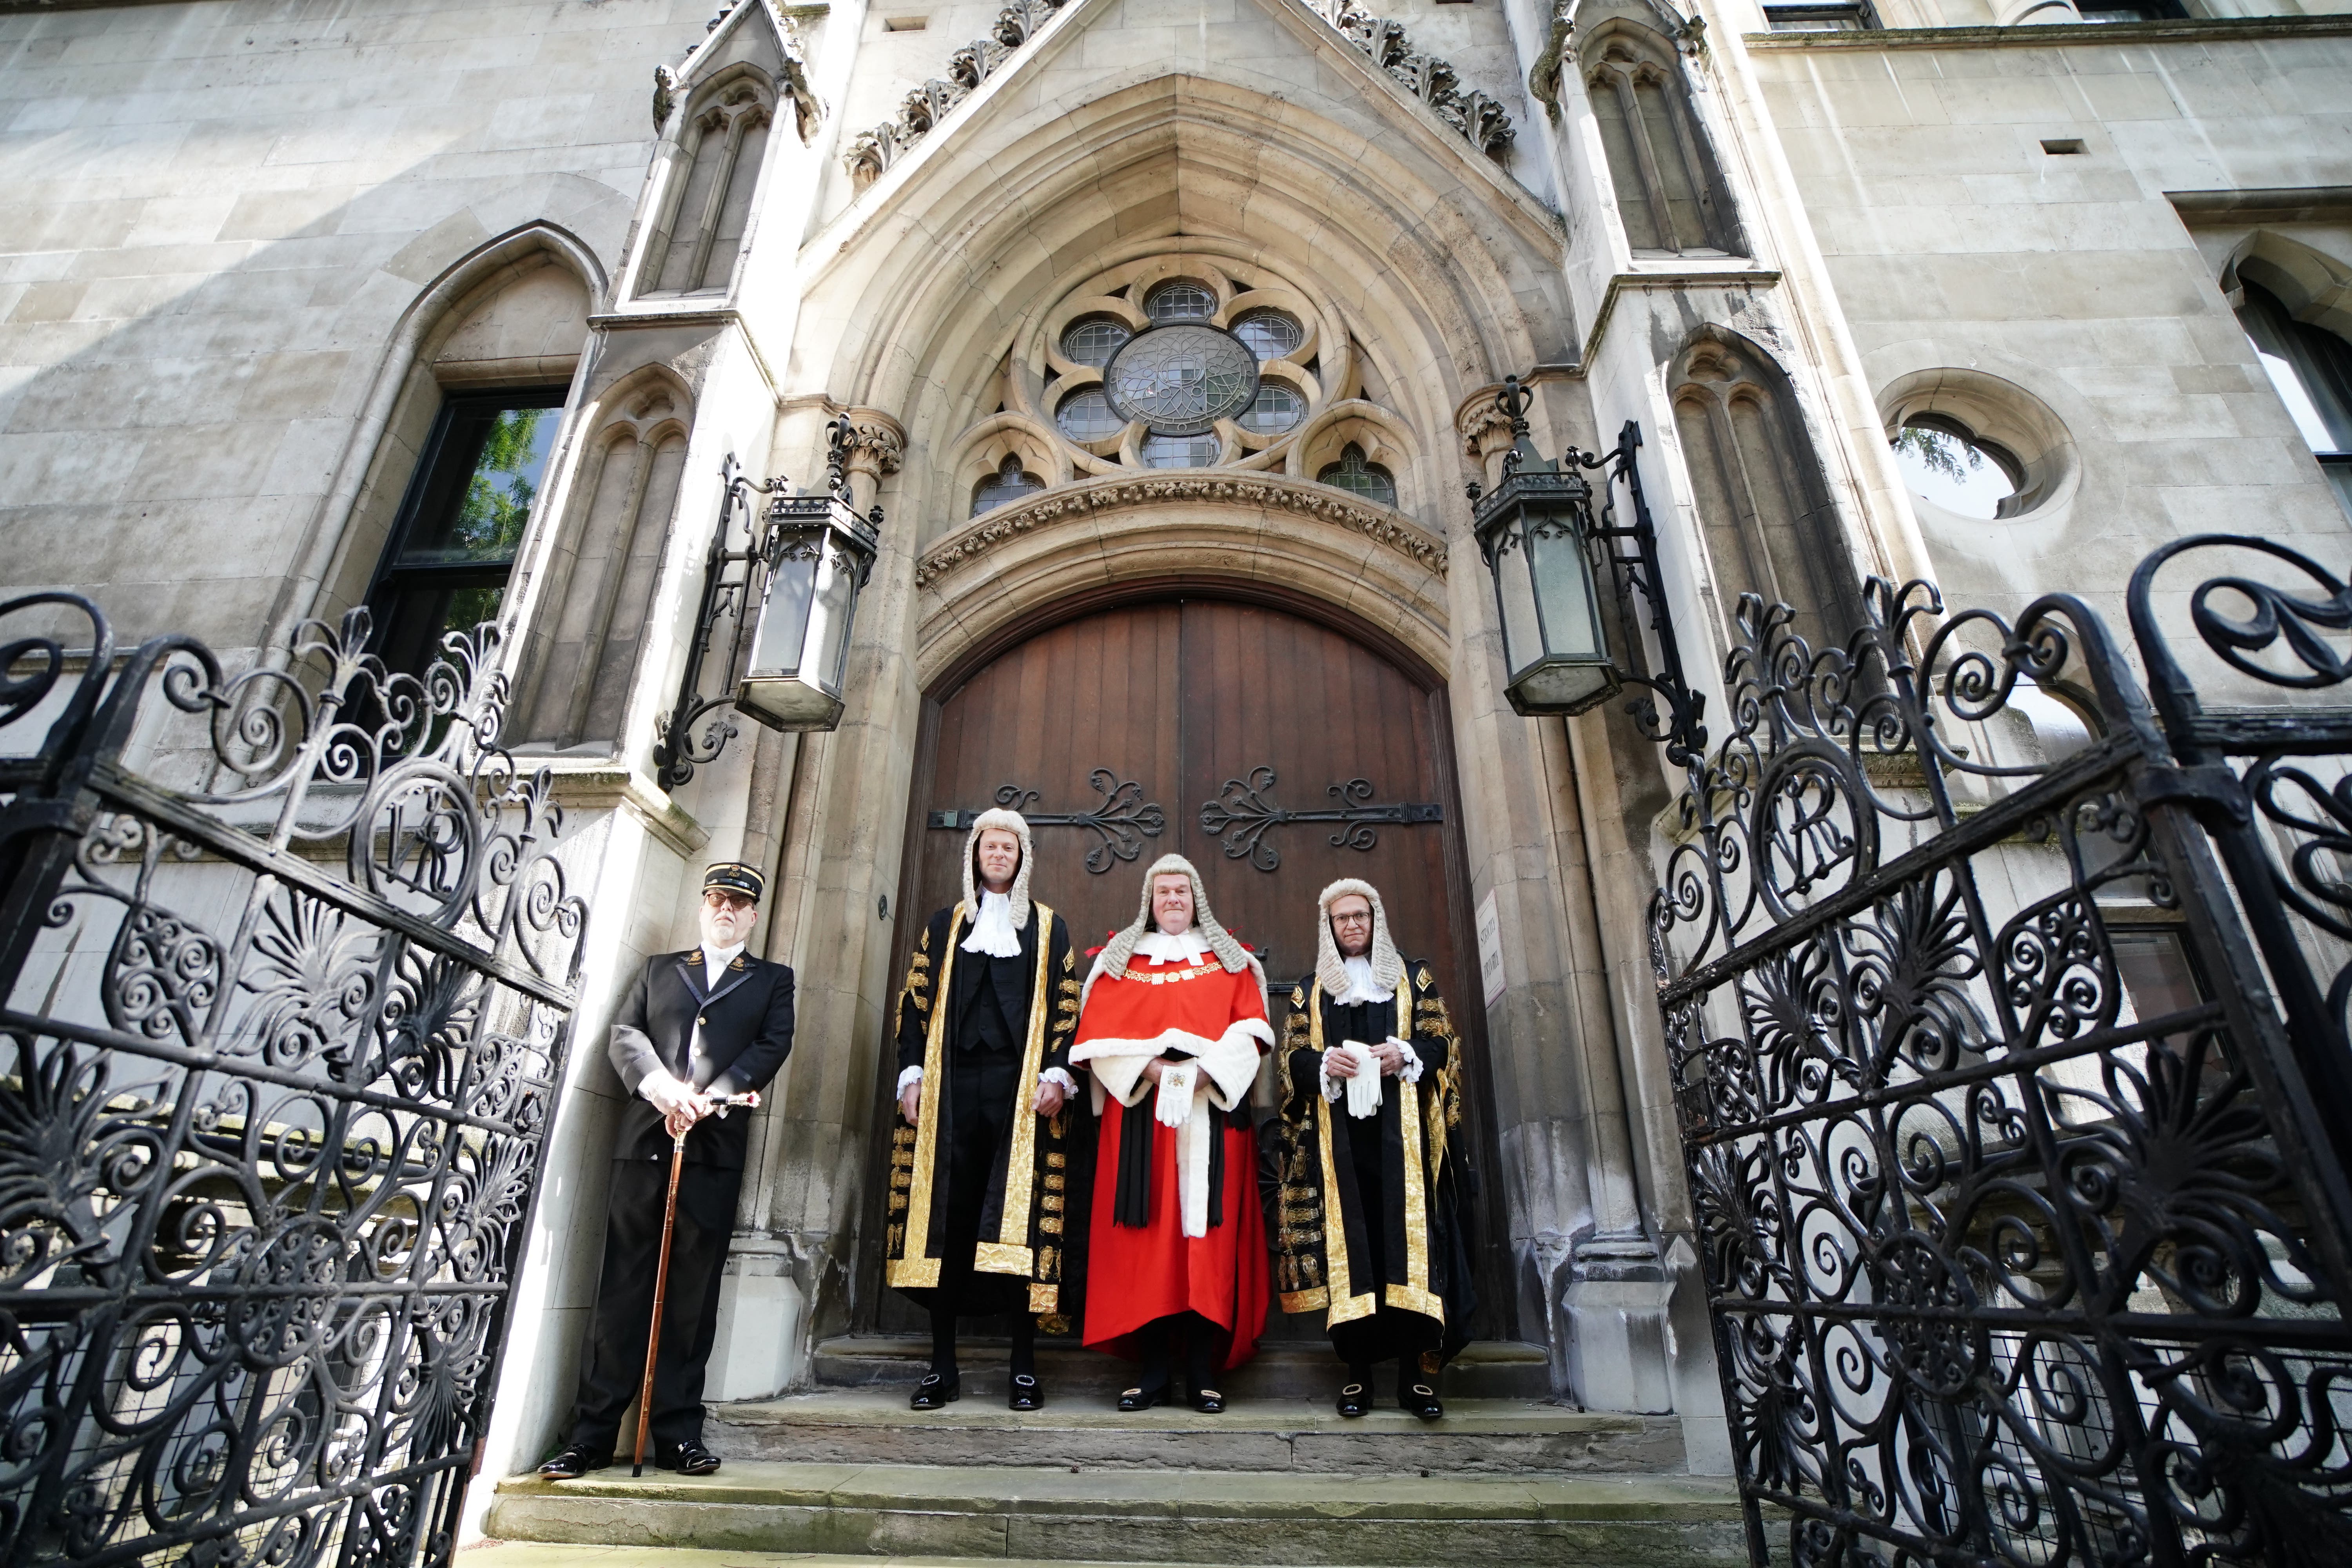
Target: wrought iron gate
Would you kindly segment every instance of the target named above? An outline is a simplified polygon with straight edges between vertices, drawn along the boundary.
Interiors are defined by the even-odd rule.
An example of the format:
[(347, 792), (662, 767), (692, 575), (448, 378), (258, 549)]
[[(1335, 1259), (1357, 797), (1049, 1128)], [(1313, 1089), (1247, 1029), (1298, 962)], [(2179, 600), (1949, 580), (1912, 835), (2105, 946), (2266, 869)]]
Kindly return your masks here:
[[(2042, 597), (2011, 624), (1981, 609), (1947, 616), (1932, 585), (1870, 583), (1867, 626), (1844, 648), (1809, 649), (1782, 608), (1744, 600), (1727, 671), (1730, 738), (1692, 763), (1651, 931), (1684, 1152), (1752, 1556), (1806, 1563), (2352, 1563), (2352, 1352), (2345, 1151), (2352, 1142), (2352, 709), (2277, 705), (2279, 687), (2319, 691), (2347, 682), (2352, 591), (2306, 558), (2266, 541), (2203, 535), (2150, 555), (2131, 582), (2128, 613), (2153, 704), (2098, 615), (2068, 595)], [(2187, 569), (2201, 559), (2236, 571), (2199, 584)], [(2203, 692), (2273, 704), (2209, 709)]]
[(289, 669), (228, 675), (202, 644), (167, 635), (120, 655), (105, 617), (85, 598), (38, 593), (0, 604), (0, 1561), (406, 1563), (450, 1555), (465, 1481), (484, 1423), (565, 1051), (583, 907), (566, 889), (548, 775), (524, 779), (497, 744), (507, 690), (492, 628), (455, 637), (421, 681), (365, 658), (366, 612), (300, 629)]

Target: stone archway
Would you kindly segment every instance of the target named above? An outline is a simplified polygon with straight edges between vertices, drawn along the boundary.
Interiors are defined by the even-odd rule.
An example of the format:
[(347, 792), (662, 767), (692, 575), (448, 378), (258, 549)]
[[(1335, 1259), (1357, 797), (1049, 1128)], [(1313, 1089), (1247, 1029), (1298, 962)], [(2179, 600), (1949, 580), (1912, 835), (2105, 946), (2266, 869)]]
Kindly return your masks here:
[[(1279, 1020), (1294, 986), (1313, 973), (1317, 891), (1339, 876), (1365, 876), (1387, 892), (1402, 947), (1432, 960), (1454, 1006), (1472, 1068), (1470, 1148), (1493, 1165), (1484, 1036), (1445, 686), (1434, 669), (1400, 640), (1328, 604), (1266, 582), (1136, 578), (1034, 607), (1008, 630), (971, 644), (929, 684), (912, 784), (898, 906), (913, 918), (960, 897), (961, 849), (971, 814), (1005, 800), (1039, 817), (1036, 895), (1064, 914), (1081, 950), (1132, 919), (1140, 868), (1162, 853), (1183, 853), (1202, 868), (1221, 918), (1262, 953)], [(911, 1332), (919, 1318), (882, 1290), (876, 1258), (859, 1258), (859, 1326)], [(883, 1159), (895, 1066), (885, 1044), (873, 1161)], [(1276, 1317), (1269, 1337), (1320, 1340), (1320, 1323)], [(1360, 810), (1355, 820), (1298, 822), (1276, 812)], [(1499, 1274), (1481, 1292), (1498, 1307), (1507, 1295)], [(1496, 1333), (1506, 1314), (1489, 1307), (1479, 1331)], [(1271, 1108), (1271, 1077), (1261, 1083), (1261, 1111)], [(902, 948), (921, 921), (901, 920)]]

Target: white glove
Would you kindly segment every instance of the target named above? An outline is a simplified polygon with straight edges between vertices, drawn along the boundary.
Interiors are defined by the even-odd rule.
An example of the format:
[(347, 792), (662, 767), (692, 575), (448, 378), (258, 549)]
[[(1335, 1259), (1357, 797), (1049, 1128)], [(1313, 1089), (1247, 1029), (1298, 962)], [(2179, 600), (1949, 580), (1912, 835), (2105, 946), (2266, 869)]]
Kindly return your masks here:
[(639, 1092), (666, 1120), (682, 1110), (698, 1108), (698, 1095), (691, 1087), (666, 1070), (657, 1068), (646, 1075), (640, 1084)]
[(1180, 1062), (1171, 1061), (1163, 1067), (1154, 1110), (1157, 1121), (1171, 1127), (1182, 1127), (1191, 1118), (1194, 1091), (1200, 1069), (1197, 1061), (1189, 1059)]

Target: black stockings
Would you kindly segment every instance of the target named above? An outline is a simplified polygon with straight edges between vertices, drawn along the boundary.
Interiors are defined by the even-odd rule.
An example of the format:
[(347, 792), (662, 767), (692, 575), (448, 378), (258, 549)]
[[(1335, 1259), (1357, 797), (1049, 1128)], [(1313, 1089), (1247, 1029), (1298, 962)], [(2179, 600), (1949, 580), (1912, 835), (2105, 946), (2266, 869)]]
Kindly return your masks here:
[[(935, 1307), (930, 1313), (932, 1345), (930, 1371), (951, 1379), (959, 1374), (956, 1343), (957, 1315), (951, 1310)], [(1014, 1316), (1009, 1369), (1012, 1375), (1034, 1375), (1035, 1319), (1025, 1312)]]
[(1155, 1320), (1137, 1332), (1142, 1363), (1141, 1387), (1149, 1392), (1165, 1388), (1170, 1382), (1171, 1343), (1175, 1332), (1181, 1330), (1184, 1338), (1185, 1374), (1192, 1392), (1217, 1387), (1217, 1372), (1225, 1346), (1226, 1331), (1198, 1313), (1187, 1311)]

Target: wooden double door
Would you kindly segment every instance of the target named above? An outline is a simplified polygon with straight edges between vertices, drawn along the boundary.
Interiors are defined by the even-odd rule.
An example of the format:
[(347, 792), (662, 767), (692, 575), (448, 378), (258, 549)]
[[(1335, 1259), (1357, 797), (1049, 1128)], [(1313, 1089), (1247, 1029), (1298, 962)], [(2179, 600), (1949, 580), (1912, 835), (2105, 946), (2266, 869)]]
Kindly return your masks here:
[[(1292, 985), (1314, 973), (1318, 892), (1334, 879), (1361, 877), (1381, 889), (1401, 952), (1433, 962), (1471, 1057), (1469, 1151), (1487, 1150), (1482, 1022), (1444, 690), (1390, 653), (1280, 604), (1176, 596), (1081, 613), (1003, 650), (928, 702), (917, 766), (894, 980), (928, 913), (961, 898), (961, 856), (973, 816), (996, 804), (1021, 809), (1034, 826), (1034, 895), (1064, 915), (1081, 954), (1137, 917), (1145, 868), (1164, 853), (1184, 854), (1200, 869), (1213, 913), (1262, 957), (1279, 1032)], [(885, 1331), (912, 1331), (919, 1317), (895, 1297), (860, 1315)], [(887, 1051), (879, 1094), (887, 1099), (896, 1063)], [(877, 1115), (886, 1140), (890, 1112)]]

